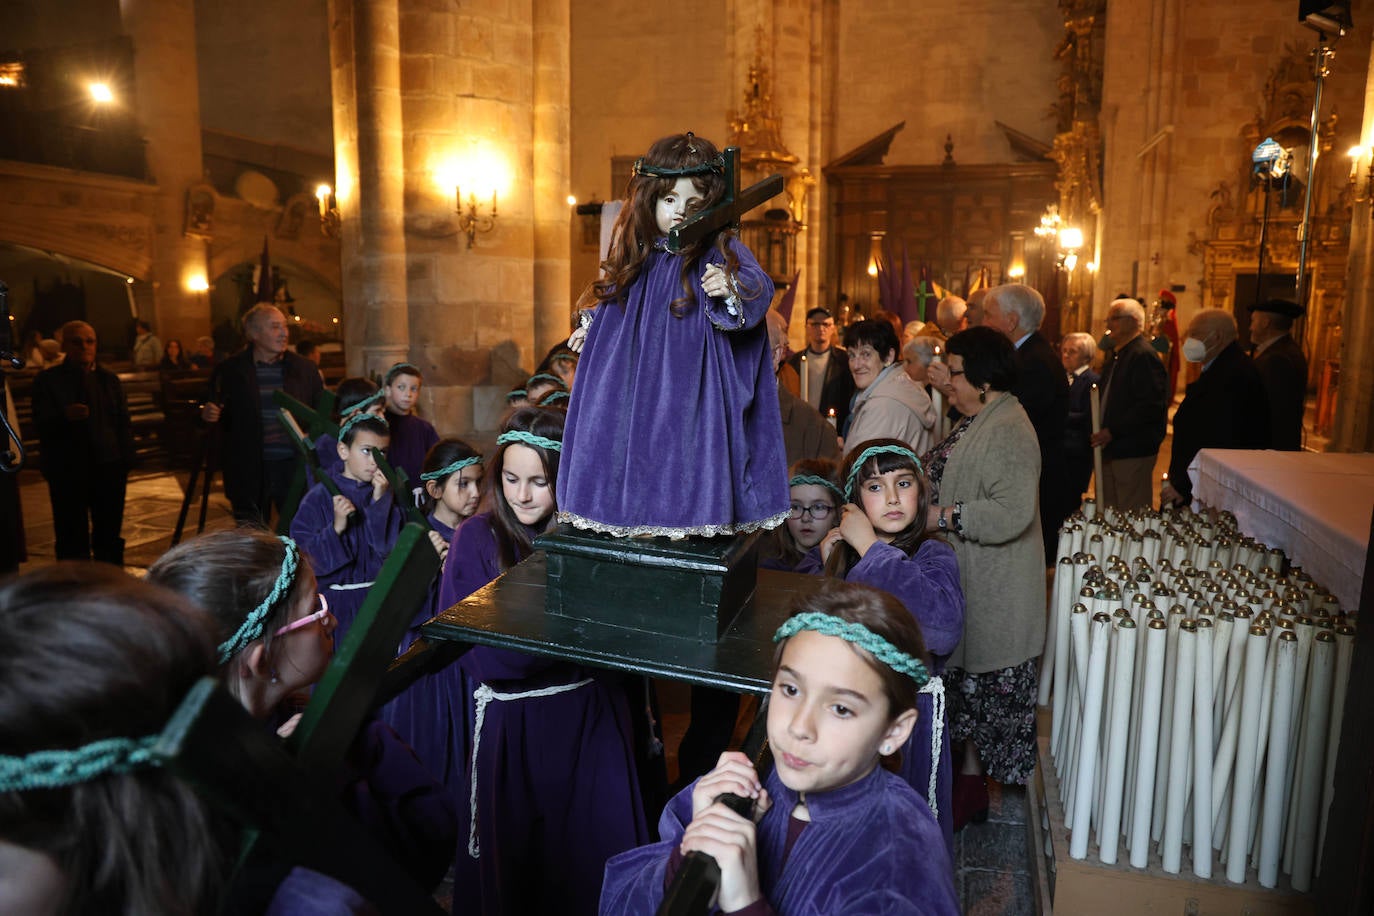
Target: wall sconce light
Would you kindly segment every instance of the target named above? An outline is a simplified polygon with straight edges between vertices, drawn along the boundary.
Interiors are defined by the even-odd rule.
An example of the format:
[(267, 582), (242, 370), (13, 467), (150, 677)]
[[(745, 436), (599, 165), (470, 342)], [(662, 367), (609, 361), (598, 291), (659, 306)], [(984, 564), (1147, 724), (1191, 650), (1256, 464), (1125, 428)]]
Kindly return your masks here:
[(1369, 146), (1353, 146), (1348, 152), (1351, 162), (1349, 178), (1350, 189), (1355, 202), (1363, 202), (1374, 199), (1374, 149)]
[(315, 195), (318, 203), (322, 234), (331, 238), (336, 238), (339, 232), (340, 222), (340, 215), (332, 188), (327, 184), (321, 184), (316, 187)]
[(474, 246), (475, 236), (478, 232), (487, 232), (492, 230), (497, 216), (497, 191), (493, 189), (489, 213), (484, 214), (475, 192), (470, 192), (465, 204), (460, 187), (455, 186), (456, 211), (458, 215), (458, 229), (467, 235), (469, 250)]
[(207, 278), (203, 275), (198, 274), (187, 279), (186, 284), (188, 291), (198, 293), (208, 292), (210, 288)]
[(1058, 230), (1058, 245), (1061, 251), (1059, 264), (1064, 270), (1071, 272), (1076, 268), (1079, 259), (1078, 252), (1083, 246), (1084, 241), (1082, 230), (1076, 227), (1064, 226)]
[(1046, 207), (1045, 213), (1041, 216), (1039, 225), (1033, 229), (1038, 238), (1045, 240), (1057, 237), (1062, 223), (1057, 204), (1052, 204)]
[(1012, 264), (1007, 271), (1007, 278), (1013, 281), (1020, 282), (1024, 277), (1025, 273), (1025, 269), (1024, 265), (1018, 264)]
[(93, 102), (101, 104), (111, 104), (114, 100), (114, 94), (109, 84), (102, 82), (92, 82), (88, 84), (87, 88)]
[(882, 241), (885, 231), (873, 231), (870, 236), (870, 250), (866, 270), (868, 276), (875, 278), (879, 275), (882, 252)]

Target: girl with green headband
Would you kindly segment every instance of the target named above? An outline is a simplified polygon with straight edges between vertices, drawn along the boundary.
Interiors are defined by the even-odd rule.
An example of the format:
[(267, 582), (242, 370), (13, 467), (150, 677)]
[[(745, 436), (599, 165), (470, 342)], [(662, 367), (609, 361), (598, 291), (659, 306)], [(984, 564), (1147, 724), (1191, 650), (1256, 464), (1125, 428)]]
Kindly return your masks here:
[[(320, 594), (310, 563), (293, 540), (247, 529), (237, 529), (204, 534), (171, 549), (149, 568), (147, 580), (177, 593), (209, 613), (217, 625), (219, 670), (226, 687), (250, 714), (285, 738), (298, 723), (301, 701), (324, 674), (333, 657), (335, 623), (328, 600)], [(432, 889), (448, 870), (457, 836), (456, 804), (393, 729), (375, 719), (362, 727), (339, 770), (326, 776), (341, 788), (341, 801), (421, 884)]]
[[(470, 445), (457, 438), (442, 439), (429, 451), (421, 477), (427, 502), (425, 508), (431, 528), (430, 535), (442, 558), (446, 557), (456, 529), (477, 512), (484, 472), (482, 455)], [(446, 716), (450, 700), (448, 682), (440, 675), (419, 679), (384, 707), (379, 713), (410, 745), (436, 776), (443, 778), (449, 766), (449, 735), (447, 730), (433, 727), (442, 712)], [(431, 585), (430, 599), (417, 610), (398, 649), (403, 652), (420, 634), (420, 627), (446, 607), (440, 603), (442, 570)]]
[[(959, 914), (952, 862), (923, 796), (879, 764), (906, 744), (918, 719), (917, 696), (928, 677), (920, 628), (896, 598), (875, 589), (833, 582), (799, 600), (792, 615), (777, 632), (773, 684), (767, 707), (767, 731), (774, 769), (762, 776), (741, 752), (723, 753), (716, 768), (671, 800), (659, 822), (661, 842), (617, 856), (606, 865), (601, 913), (654, 914), (687, 852), (702, 851), (720, 864), (719, 911), (752, 913)], [(725, 793), (754, 800), (752, 818), (741, 817), (716, 800)]]
[[(205, 804), (190, 786), (159, 765), (148, 750), (193, 684), (217, 668), (216, 623), (182, 597), (102, 564), (61, 564), (7, 579), (0, 587), (0, 909), (7, 914), (185, 914), (218, 912), (239, 844), (239, 829)], [(357, 892), (318, 873), (296, 868), (285, 875), (260, 873), (264, 910), (311, 914), (376, 912)], [(288, 902), (309, 901), (308, 909), (291, 906)]]
[(790, 470), (790, 511), (786, 523), (770, 533), (759, 564), (761, 568), (794, 572), (806, 557), (839, 522), (840, 508), (844, 503), (841, 491), (834, 479), (838, 469), (835, 462), (825, 459), (804, 459), (795, 463)]
[(901, 759), (900, 774), (924, 796), (937, 816), (950, 850), (953, 846), (952, 792), (953, 774), (950, 743), (943, 738), (947, 726), (942, 683), (939, 678), (947, 658), (963, 638), (964, 600), (955, 553), (946, 542), (925, 532), (929, 494), (919, 461), (906, 442), (894, 439), (878, 439), (859, 443), (848, 454), (840, 471), (847, 498), (838, 527), (829, 533), (801, 571), (819, 571), (823, 561), (825, 575), (879, 588), (897, 597), (921, 627), (931, 656), (936, 681), (921, 698), (921, 723)]
[(414, 490), (422, 490), (420, 478), (427, 453), (440, 439), (432, 423), (414, 414), (423, 382), (421, 370), (410, 363), (397, 363), (387, 373), (384, 380), (385, 414), (391, 433), (389, 452), (390, 462), (394, 468), (405, 471)]
[[(455, 866), (454, 913), (595, 913), (602, 868), (610, 856), (644, 842), (647, 836), (632, 745), (629, 707), (621, 678), (571, 663), (480, 645), (431, 679), (448, 704), (436, 710), (430, 728), (450, 739), (444, 778), (458, 796), (466, 826)], [(467, 597), (533, 553), (532, 541), (552, 524), (557, 508), (556, 482), (562, 446), (563, 413), (552, 409), (525, 408), (513, 413), (499, 437), (485, 479), (485, 508), (458, 528), (446, 562), (440, 600), (445, 608)]]

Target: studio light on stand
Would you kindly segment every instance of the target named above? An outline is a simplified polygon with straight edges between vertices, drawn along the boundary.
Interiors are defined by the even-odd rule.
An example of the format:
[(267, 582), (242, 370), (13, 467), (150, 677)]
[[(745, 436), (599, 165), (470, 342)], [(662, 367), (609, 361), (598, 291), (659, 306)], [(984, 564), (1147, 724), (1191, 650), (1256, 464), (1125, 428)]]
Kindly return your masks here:
[[(1262, 299), (1263, 271), (1270, 213), (1271, 193), (1276, 183), (1280, 191), (1280, 208), (1287, 206), (1287, 195), (1291, 173), (1292, 151), (1285, 149), (1272, 138), (1266, 138), (1252, 152), (1252, 181), (1262, 186), (1263, 204), (1254, 300), (1258, 304)], [(1299, 288), (1301, 292), (1301, 272), (1299, 278)]]

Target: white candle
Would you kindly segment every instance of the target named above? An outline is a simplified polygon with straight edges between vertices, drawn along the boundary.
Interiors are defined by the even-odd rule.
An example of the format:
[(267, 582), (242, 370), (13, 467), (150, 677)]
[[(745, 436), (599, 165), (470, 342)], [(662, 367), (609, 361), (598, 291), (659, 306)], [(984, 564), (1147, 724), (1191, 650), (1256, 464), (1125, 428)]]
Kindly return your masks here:
[(1184, 614), (1181, 606), (1173, 605), (1166, 620), (1167, 630), (1167, 642), (1161, 715), (1162, 723), (1155, 774), (1154, 796), (1156, 803), (1152, 817), (1150, 835), (1153, 842), (1161, 840), (1166, 810), (1165, 802), (1168, 790), (1168, 781), (1171, 764), (1173, 712), (1177, 687), (1178, 641)]
[(1283, 841), (1283, 823), (1285, 812), (1285, 790), (1284, 779), (1290, 742), (1291, 720), (1297, 649), (1297, 638), (1292, 632), (1284, 631), (1278, 636), (1278, 642), (1263, 802), (1263, 816), (1261, 826), (1259, 866), (1259, 879), (1262, 886), (1272, 888), (1276, 886)]
[(1167, 643), (1167, 624), (1161, 619), (1150, 620), (1146, 634), (1145, 672), (1138, 729), (1138, 765), (1134, 779), (1133, 810), (1129, 843), (1130, 863), (1135, 868), (1145, 868), (1148, 862), (1152, 804), (1154, 800), (1155, 767), (1160, 735), (1160, 719), (1164, 680), (1164, 656)]
[(1079, 748), (1077, 773), (1075, 779), (1075, 798), (1070, 840), (1070, 856), (1075, 859), (1086, 859), (1090, 835), (1090, 820), (1096, 773), (1099, 736), (1105, 687), (1107, 653), (1111, 624), (1109, 615), (1097, 614), (1093, 619), (1084, 707), (1083, 732)]
[(1105, 864), (1116, 864), (1120, 835), (1127, 748), (1130, 722), (1129, 707), (1135, 660), (1136, 625), (1128, 616), (1119, 622), (1116, 628), (1115, 658), (1113, 663), (1112, 698), (1106, 764), (1106, 785), (1103, 812), (1100, 823), (1099, 858)]
[(1336, 628), (1336, 662), (1333, 683), (1333, 696), (1328, 728), (1323, 800), (1321, 807), (1321, 820), (1318, 833), (1318, 845), (1317, 871), (1319, 875), (1329, 814), (1334, 793), (1334, 776), (1349, 676), (1353, 658), (1355, 631), (1353, 627), (1343, 625)]
[(1197, 621), (1193, 714), (1193, 828), (1192, 837), (1193, 873), (1202, 879), (1210, 878), (1212, 870), (1212, 762), (1214, 751), (1212, 738), (1213, 732), (1213, 657), (1214, 627), (1209, 619), (1203, 618)]
[(1263, 626), (1253, 626), (1249, 629), (1245, 644), (1244, 674), (1239, 705), (1240, 718), (1233, 795), (1228, 832), (1226, 877), (1232, 883), (1245, 883), (1253, 798), (1257, 784), (1261, 693), (1265, 671), (1265, 662), (1268, 646), (1268, 632)]
[(1295, 891), (1304, 892), (1310, 891), (1313, 865), (1318, 842), (1319, 806), (1323, 790), (1323, 757), (1326, 749), (1327, 727), (1336, 652), (1335, 637), (1329, 630), (1322, 630), (1315, 636), (1312, 651), (1306, 735), (1295, 792), (1299, 797), (1292, 859), (1291, 880)]
[(1177, 647), (1176, 678), (1170, 741), (1171, 748), (1167, 782), (1167, 795), (1161, 853), (1162, 867), (1168, 873), (1179, 874), (1181, 865), (1184, 819), (1188, 788), (1188, 771), (1189, 757), (1186, 751), (1190, 747), (1196, 662), (1197, 654), (1197, 626), (1194, 620), (1185, 620), (1180, 626)]
[(1049, 637), (1046, 641), (1051, 668), (1048, 678), (1042, 674), (1039, 701), (1040, 705), (1045, 705), (1051, 682), (1053, 701), (1051, 747), (1057, 746), (1062, 724), (1062, 719), (1067, 688), (1069, 632), (1069, 620), (1072, 604), (1072, 588), (1074, 577), (1074, 565), (1068, 557), (1062, 557), (1056, 565)]
[(803, 352), (800, 358), (800, 392), (801, 400), (810, 403), (809, 392), (809, 380), (808, 361), (807, 354)]

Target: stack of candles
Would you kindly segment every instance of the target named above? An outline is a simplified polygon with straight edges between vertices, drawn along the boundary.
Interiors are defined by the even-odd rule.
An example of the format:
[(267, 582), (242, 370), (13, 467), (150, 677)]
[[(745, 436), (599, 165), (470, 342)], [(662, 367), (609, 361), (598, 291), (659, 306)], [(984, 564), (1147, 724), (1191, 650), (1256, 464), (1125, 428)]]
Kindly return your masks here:
[(1096, 514), (1092, 500), (1062, 528), (1040, 687), (1040, 705), (1052, 704), (1051, 752), (1058, 775), (1072, 858), (1088, 857), (1091, 831), (1102, 863), (1115, 864), (1123, 840), (1132, 867), (1145, 868), (1156, 843), (1163, 870), (1179, 874), (1186, 845), (1195, 876), (1211, 878), (1215, 852), (1229, 882), (1244, 883), (1251, 864), (1264, 888), (1277, 886), (1280, 867), (1298, 892), (1308, 890), (1320, 864), (1348, 677), (1354, 652), (1354, 619), (1296, 567), (1283, 574), (1284, 555), (1240, 535), (1233, 516), (1176, 511)]

